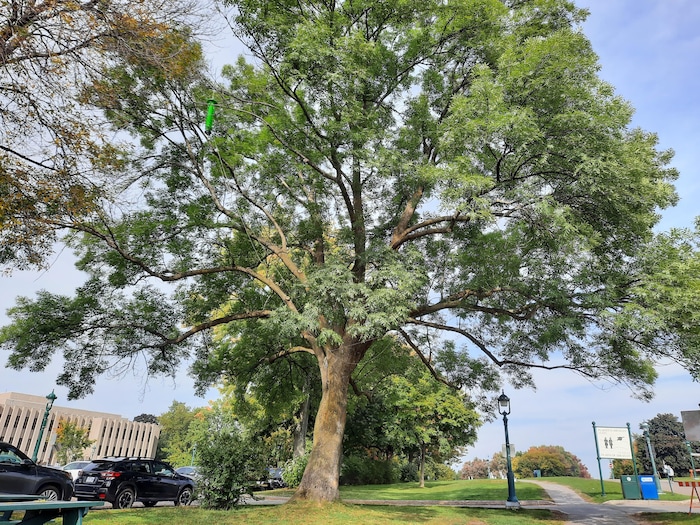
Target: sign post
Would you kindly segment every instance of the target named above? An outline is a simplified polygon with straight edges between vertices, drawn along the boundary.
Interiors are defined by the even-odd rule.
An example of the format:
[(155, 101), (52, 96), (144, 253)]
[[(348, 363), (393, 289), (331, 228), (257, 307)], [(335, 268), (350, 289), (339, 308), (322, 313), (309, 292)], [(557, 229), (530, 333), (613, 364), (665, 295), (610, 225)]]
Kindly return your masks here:
[(629, 422), (626, 427), (598, 427), (594, 421), (592, 423), (596, 445), (596, 451), (601, 482), (601, 495), (605, 497), (605, 491), (600, 460), (603, 458), (608, 459), (631, 459), (633, 463), (634, 474), (636, 480), (637, 474), (636, 463), (632, 451), (632, 437)]

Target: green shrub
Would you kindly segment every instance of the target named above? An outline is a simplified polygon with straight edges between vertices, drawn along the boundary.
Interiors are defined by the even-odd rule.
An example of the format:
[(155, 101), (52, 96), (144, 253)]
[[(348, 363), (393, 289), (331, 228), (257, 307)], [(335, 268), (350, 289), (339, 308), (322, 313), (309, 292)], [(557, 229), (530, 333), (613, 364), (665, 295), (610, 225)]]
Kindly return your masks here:
[(415, 482), (419, 481), (419, 471), (418, 467), (415, 463), (411, 462), (403, 462), (400, 467), (400, 482)]
[(451, 468), (447, 465), (439, 463), (429, 463), (426, 467), (426, 473), (430, 478), (431, 480), (440, 481), (448, 481), (457, 479), (457, 473)]
[(282, 472), (282, 478), (286, 485), (291, 488), (294, 488), (299, 486), (309, 459), (309, 452), (307, 451), (304, 455), (296, 458), (293, 458), (285, 462)]
[(251, 494), (255, 481), (262, 478), (265, 474), (265, 468), (263, 456), (257, 448), (257, 442), (246, 438), (237, 430), (229, 430), (213, 434), (207, 441), (198, 443), (197, 453), (198, 457), (199, 479), (197, 484), (198, 498), (203, 508), (230, 509), (241, 503), (241, 499), (244, 494)]
[(387, 484), (399, 482), (400, 477), (400, 471), (395, 462), (386, 460), (376, 460), (368, 457), (356, 456), (345, 456), (341, 470), (340, 485), (358, 485)]

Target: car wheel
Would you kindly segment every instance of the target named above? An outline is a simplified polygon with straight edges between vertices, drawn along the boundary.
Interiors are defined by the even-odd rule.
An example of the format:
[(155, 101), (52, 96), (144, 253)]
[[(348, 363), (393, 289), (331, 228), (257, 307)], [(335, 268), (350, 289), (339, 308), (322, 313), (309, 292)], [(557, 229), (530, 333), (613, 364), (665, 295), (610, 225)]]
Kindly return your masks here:
[(176, 506), (181, 505), (188, 505), (191, 503), (193, 495), (191, 487), (184, 487), (180, 492), (177, 497), (177, 498), (174, 502)]
[(157, 501), (144, 501), (143, 503), (145, 507), (154, 507), (157, 503)]
[(38, 494), (40, 496), (44, 499), (50, 501), (55, 501), (59, 500), (61, 496), (61, 492), (57, 487), (53, 486), (45, 486), (47, 487), (42, 487)]
[(131, 508), (135, 500), (135, 491), (131, 488), (127, 487), (119, 490), (116, 496), (115, 500), (113, 504), (114, 508), (121, 509)]

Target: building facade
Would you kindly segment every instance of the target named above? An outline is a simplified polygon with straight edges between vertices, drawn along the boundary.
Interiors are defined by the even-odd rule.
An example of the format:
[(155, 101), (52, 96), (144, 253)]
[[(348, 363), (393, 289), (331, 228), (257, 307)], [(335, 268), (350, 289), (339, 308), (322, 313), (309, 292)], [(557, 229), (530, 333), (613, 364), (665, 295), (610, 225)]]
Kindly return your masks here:
[[(111, 456), (120, 456), (154, 458), (161, 428), (156, 424), (135, 422), (114, 414), (69, 408), (52, 405), (39, 445), (37, 462), (54, 465), (57, 461), (56, 438), (56, 430), (60, 421), (66, 421), (89, 430), (89, 440), (93, 443), (83, 451), (82, 456), (73, 459), (90, 459)], [(14, 445), (31, 457), (35, 449), (47, 407), (47, 398), (39, 396), (11, 392), (0, 394), (0, 440)]]

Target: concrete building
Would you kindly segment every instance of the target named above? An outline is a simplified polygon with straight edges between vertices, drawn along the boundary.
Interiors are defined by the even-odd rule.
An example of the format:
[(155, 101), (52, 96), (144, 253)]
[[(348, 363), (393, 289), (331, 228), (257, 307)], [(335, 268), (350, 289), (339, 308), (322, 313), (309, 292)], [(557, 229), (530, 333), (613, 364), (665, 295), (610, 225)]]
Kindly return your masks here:
[[(93, 443), (83, 451), (82, 456), (73, 459), (90, 459), (111, 456), (123, 456), (151, 458), (155, 457), (160, 430), (158, 424), (133, 422), (121, 416), (114, 414), (62, 407), (54, 404), (51, 408), (39, 447), (37, 462), (52, 464), (57, 463), (56, 446), (56, 429), (61, 419), (81, 427), (89, 429), (89, 439)], [(36, 446), (47, 405), (47, 398), (39, 396), (11, 392), (0, 394), (0, 440), (14, 445), (31, 457)]]

